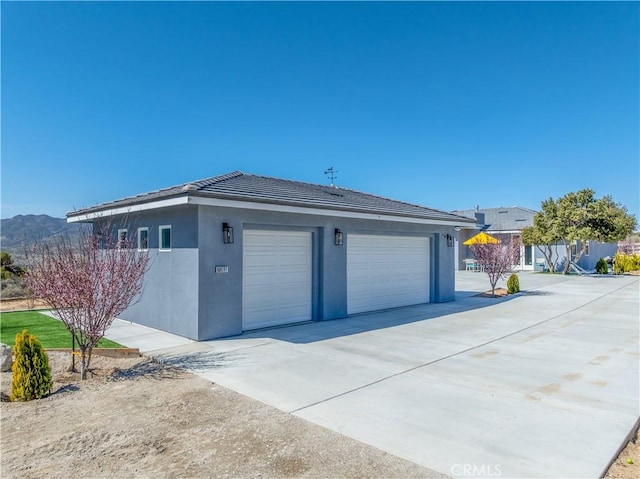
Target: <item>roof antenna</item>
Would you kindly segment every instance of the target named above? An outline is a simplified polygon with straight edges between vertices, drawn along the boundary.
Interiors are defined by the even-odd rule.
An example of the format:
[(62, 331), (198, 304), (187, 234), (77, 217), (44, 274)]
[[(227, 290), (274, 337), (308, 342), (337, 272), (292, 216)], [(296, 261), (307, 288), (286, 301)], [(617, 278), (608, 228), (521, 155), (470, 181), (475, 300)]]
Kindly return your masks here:
[(323, 173), (328, 176), (328, 177), (331, 181), (331, 185), (329, 186), (335, 186), (334, 183), (334, 181), (337, 177), (337, 172), (339, 172), (333, 168), (335, 167), (330, 167)]

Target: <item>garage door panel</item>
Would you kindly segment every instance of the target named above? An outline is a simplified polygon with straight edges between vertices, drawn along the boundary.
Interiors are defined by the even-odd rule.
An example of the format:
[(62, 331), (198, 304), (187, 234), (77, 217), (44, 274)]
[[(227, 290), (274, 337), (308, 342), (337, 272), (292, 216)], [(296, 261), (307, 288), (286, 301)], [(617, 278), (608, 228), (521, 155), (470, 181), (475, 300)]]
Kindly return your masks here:
[(303, 284), (308, 285), (308, 275), (304, 272), (296, 270), (287, 271), (287, 270), (283, 268), (282, 275), (286, 275), (286, 278), (279, 278), (278, 284), (282, 286), (290, 285), (294, 287), (299, 284)]
[(311, 232), (246, 230), (244, 234), (243, 271), (243, 329), (253, 329), (310, 320), (312, 315), (312, 263)]
[[(271, 294), (277, 294), (273, 291), (276, 286), (281, 289), (287, 288), (292, 288), (295, 290), (300, 290), (299, 286), (308, 284), (308, 275), (301, 273), (292, 273), (286, 278), (282, 278), (281, 275), (274, 275), (268, 272), (263, 274), (253, 274), (250, 278), (246, 278), (244, 282), (244, 292), (250, 294), (254, 290), (266, 290), (271, 292)], [(286, 295), (285, 291), (279, 291), (276, 293), (280, 296)], [(301, 291), (296, 291), (295, 294), (301, 296)]]
[(254, 253), (250, 254), (245, 254), (245, 259), (249, 260), (249, 261), (253, 268), (258, 268), (262, 267), (266, 269), (267, 268), (271, 268), (277, 264), (276, 258), (269, 256), (270, 252), (266, 251), (259, 254)]
[(349, 314), (414, 304), (429, 302), (429, 239), (425, 237), (407, 237), (372, 235), (349, 235), (347, 245), (347, 308)]
[(306, 267), (308, 260), (309, 259), (307, 255), (303, 256), (299, 255), (281, 255), (279, 264), (281, 268), (286, 268), (289, 270)]

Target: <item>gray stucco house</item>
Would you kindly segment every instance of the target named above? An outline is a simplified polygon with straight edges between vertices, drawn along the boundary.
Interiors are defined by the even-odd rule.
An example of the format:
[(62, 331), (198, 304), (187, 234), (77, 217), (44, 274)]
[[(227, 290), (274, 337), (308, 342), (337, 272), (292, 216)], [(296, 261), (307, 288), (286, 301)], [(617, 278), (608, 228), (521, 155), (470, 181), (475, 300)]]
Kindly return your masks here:
[[(505, 207), (468, 210), (456, 210), (451, 213), (475, 219), (476, 225), (472, 227), (463, 227), (458, 234), (456, 248), (456, 259), (457, 269), (464, 270), (465, 266), (464, 259), (473, 257), (469, 247), (462, 243), (480, 231), (496, 235), (509, 235), (513, 240), (521, 241), (521, 234), (524, 227), (533, 226), (533, 219), (537, 212), (523, 207), (514, 206), (512, 207)], [(617, 243), (602, 243), (594, 241), (588, 241), (586, 253), (581, 257), (577, 264), (583, 269), (589, 271), (593, 270), (599, 258), (608, 256), (613, 257), (618, 249)], [(534, 245), (530, 246), (521, 245), (519, 264), (515, 265), (516, 269), (525, 270), (542, 270), (545, 266), (544, 255)], [(566, 249), (564, 244), (555, 244), (553, 248), (553, 256), (557, 269), (561, 269), (566, 261)], [(572, 260), (581, 246), (580, 241), (571, 244), (571, 256)]]
[(133, 239), (139, 249), (149, 251), (151, 262), (141, 299), (120, 316), (125, 319), (197, 340), (204, 340), (240, 334), (244, 331), (304, 321), (337, 319), (364, 312), (423, 303), (452, 301), (455, 295), (455, 234), (462, 227), (475, 225), (475, 219), (333, 186), (318, 185), (248, 174), (239, 171), (67, 213), (68, 222), (91, 222), (95, 231), (108, 222), (121, 238)]
[[(489, 234), (508, 235), (513, 240), (520, 241), (522, 229), (527, 226), (532, 226), (536, 212), (522, 207), (514, 206), (512, 207), (489, 208), (483, 209), (477, 208), (473, 210), (458, 210), (453, 213), (475, 219), (476, 225), (472, 228), (464, 228), (459, 233), (456, 248), (458, 269), (465, 269), (464, 259), (473, 257), (470, 248), (462, 243), (482, 230)], [(519, 264), (513, 265), (522, 270), (534, 270), (535, 247), (521, 245)]]

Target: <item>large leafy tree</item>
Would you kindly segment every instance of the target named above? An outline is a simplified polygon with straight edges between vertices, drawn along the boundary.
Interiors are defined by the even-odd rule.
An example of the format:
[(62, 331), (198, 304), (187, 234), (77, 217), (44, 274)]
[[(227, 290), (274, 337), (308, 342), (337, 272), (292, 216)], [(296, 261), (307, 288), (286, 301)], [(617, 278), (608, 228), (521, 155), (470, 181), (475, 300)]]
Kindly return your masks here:
[(546, 262), (551, 273), (555, 272), (557, 261), (554, 257), (554, 246), (562, 239), (558, 236), (554, 226), (557, 215), (557, 207), (556, 202), (550, 198), (542, 202), (541, 207), (541, 211), (534, 216), (533, 225), (522, 229), (522, 240), (525, 245), (534, 245), (544, 256)]
[(581, 244), (572, 260), (576, 262), (585, 254), (589, 239), (601, 242), (616, 242), (624, 239), (632, 233), (636, 225), (636, 218), (627, 212), (626, 207), (614, 201), (610, 195), (599, 199), (595, 197), (595, 192), (590, 189), (584, 189), (577, 192), (571, 192), (555, 200), (551, 198), (542, 202), (542, 208), (534, 218), (534, 225), (523, 232), (523, 241), (527, 244), (540, 244), (547, 253), (545, 257), (552, 271), (551, 244), (563, 243), (565, 250), (566, 261), (564, 265), (563, 274), (567, 274), (571, 266), (571, 248), (573, 244)]
[(590, 189), (584, 189), (577, 192), (572, 192), (565, 195), (556, 201), (557, 207), (557, 215), (555, 221), (556, 232), (562, 241), (565, 247), (565, 258), (563, 274), (568, 274), (571, 264), (571, 248), (573, 243), (580, 242), (580, 249), (576, 251), (573, 261), (577, 262), (586, 251), (588, 239), (593, 239), (594, 234), (589, 220), (591, 211), (596, 200), (594, 196), (595, 192)]
[(606, 196), (593, 203), (589, 217), (589, 223), (592, 233), (592, 239), (601, 242), (612, 242), (621, 241), (628, 237), (634, 231), (637, 221), (635, 217), (627, 212), (627, 208), (615, 202), (611, 196)]

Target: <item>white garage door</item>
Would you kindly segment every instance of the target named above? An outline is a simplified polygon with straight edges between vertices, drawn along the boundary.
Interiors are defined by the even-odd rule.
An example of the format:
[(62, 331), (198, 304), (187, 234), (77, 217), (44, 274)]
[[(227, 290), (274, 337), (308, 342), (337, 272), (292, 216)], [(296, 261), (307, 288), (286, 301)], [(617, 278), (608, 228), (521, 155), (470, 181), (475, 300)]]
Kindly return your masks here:
[(252, 329), (310, 320), (312, 316), (312, 253), (311, 232), (246, 230), (243, 235), (243, 330)]
[(382, 309), (430, 302), (429, 268), (429, 238), (368, 235), (351, 235), (347, 239), (347, 313), (351, 314)]

